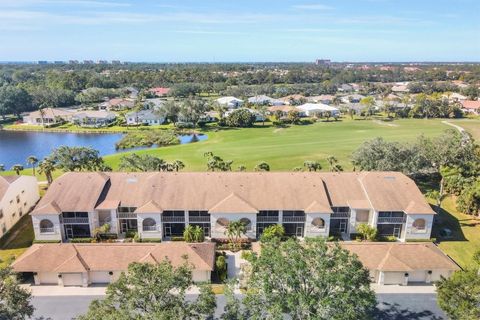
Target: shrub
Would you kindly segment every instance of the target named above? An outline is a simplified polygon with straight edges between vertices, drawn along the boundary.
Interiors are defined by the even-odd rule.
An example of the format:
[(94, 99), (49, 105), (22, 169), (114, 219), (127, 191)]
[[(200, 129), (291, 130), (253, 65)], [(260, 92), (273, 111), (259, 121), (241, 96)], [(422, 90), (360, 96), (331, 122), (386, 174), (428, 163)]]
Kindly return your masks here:
[(356, 228), (358, 232), (362, 237), (364, 240), (373, 241), (376, 239), (377, 235), (377, 230), (376, 228), (364, 223), (360, 223)]
[(133, 239), (134, 242), (140, 242), (141, 239), (139, 233), (137, 232), (135, 232)]
[(146, 243), (160, 243), (163, 241), (159, 238), (143, 238), (139, 240), (141, 241), (139, 242)]
[(217, 257), (215, 264), (216, 272), (220, 281), (225, 281), (227, 277), (227, 265), (225, 257), (222, 255), (221, 255)]
[(135, 237), (136, 232), (134, 231), (127, 231), (125, 236), (126, 238), (130, 238), (131, 239)]
[(91, 243), (95, 241), (95, 238), (73, 238), (69, 240), (71, 241), (69, 242), (74, 243)]
[(36, 244), (40, 244), (57, 243), (61, 243), (61, 240), (33, 240), (33, 243)]
[(277, 225), (272, 225), (265, 228), (261, 236), (260, 241), (262, 242), (269, 241), (273, 239), (280, 239), (284, 236), (285, 232), (283, 225), (279, 224), (275, 224)]
[(171, 241), (185, 241), (185, 238), (183, 237), (177, 236), (173, 236), (175, 237), (171, 237)]
[(180, 141), (176, 134), (173, 130), (146, 130), (144, 131), (130, 132), (123, 136), (121, 140), (116, 143), (116, 149), (127, 149), (144, 146), (149, 147), (153, 145), (159, 146), (174, 145), (179, 144)]

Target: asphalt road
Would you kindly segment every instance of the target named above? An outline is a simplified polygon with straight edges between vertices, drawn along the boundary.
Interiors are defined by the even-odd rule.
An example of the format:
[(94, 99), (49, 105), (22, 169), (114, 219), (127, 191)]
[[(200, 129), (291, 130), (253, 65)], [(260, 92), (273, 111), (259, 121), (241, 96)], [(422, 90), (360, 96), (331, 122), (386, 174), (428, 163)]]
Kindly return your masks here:
[[(378, 294), (377, 298), (379, 302), (377, 315), (377, 319), (382, 320), (433, 320), (448, 319), (437, 305), (435, 294)], [(68, 320), (86, 312), (90, 303), (92, 300), (101, 298), (104, 296), (42, 296), (42, 297), (33, 297), (32, 302), (36, 310), (34, 315), (34, 319), (40, 318), (58, 320)], [(217, 317), (222, 313), (225, 302), (224, 296), (217, 296)], [(189, 299), (195, 299), (194, 295), (186, 297)]]

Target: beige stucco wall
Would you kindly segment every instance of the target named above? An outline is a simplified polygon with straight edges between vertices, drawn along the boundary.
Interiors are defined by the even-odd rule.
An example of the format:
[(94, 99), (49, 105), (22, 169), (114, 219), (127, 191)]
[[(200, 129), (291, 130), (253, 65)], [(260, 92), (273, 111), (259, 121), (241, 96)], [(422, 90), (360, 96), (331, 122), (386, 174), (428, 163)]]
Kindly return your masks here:
[[(138, 232), (141, 238), (156, 238), (161, 239), (162, 237), (162, 231), (161, 214), (159, 213), (138, 213), (137, 216)], [(155, 220), (156, 224), (156, 230), (154, 231), (143, 231), (143, 220), (148, 219), (146, 218), (151, 218)]]
[[(413, 239), (430, 239), (433, 223), (433, 215), (429, 214), (430, 215), (412, 214), (408, 214), (406, 222), (405, 231), (402, 235), (402, 240)], [(425, 231), (421, 232), (416, 232), (412, 226), (413, 222), (417, 219), (425, 219), (426, 225)]]
[(256, 213), (213, 213), (210, 218), (211, 226), (211, 238), (227, 238), (223, 230), (216, 228), (216, 223), (218, 219), (223, 218), (227, 219), (229, 221), (238, 221), (243, 218), (247, 218), (251, 221), (251, 225), (246, 234), (245, 237), (253, 239), (257, 238), (256, 237)]
[[(30, 176), (20, 176), (18, 179), (11, 183), (4, 196), (0, 200), (0, 209), (3, 213), (3, 217), (0, 220), (0, 237), (4, 235), (3, 228), (5, 225), (5, 233), (13, 227), (20, 219), (22, 217), (28, 213), (32, 207), (34, 207), (39, 198), (38, 183), (36, 177)], [(19, 198), (19, 202), (17, 202), (17, 195)]]
[[(63, 230), (60, 224), (60, 215), (34, 215), (30, 218), (32, 218), (32, 222), (34, 230), (35, 238), (37, 240), (62, 240), (63, 236)], [(48, 219), (53, 223), (54, 227), (54, 232), (50, 233), (40, 233), (40, 222), (44, 219)]]
[[(328, 237), (329, 232), (330, 220), (330, 214), (326, 213), (307, 213), (305, 219), (306, 219), (305, 224), (305, 237)], [(320, 218), (324, 220), (325, 222), (325, 226), (322, 230), (312, 225), (312, 221), (316, 218)]]

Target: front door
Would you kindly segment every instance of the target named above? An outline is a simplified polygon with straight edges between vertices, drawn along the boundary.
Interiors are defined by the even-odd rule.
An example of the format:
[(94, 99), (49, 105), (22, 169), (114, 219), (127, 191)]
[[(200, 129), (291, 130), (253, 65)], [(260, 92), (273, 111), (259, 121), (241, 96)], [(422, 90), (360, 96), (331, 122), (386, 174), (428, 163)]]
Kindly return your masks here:
[(121, 233), (126, 233), (127, 231), (127, 223), (124, 219), (123, 222), (121, 224)]
[(66, 238), (69, 239), (73, 238), (73, 228), (70, 226), (66, 226), (65, 231), (66, 229)]
[(303, 237), (303, 228), (302, 226), (298, 226), (296, 229), (296, 236), (299, 237)]
[(340, 221), (339, 231), (342, 233), (346, 233), (347, 229), (347, 222), (345, 221)]
[(400, 238), (401, 228), (401, 226), (397, 225), (395, 225), (393, 231), (393, 235), (398, 238)]
[(171, 227), (169, 226), (165, 226), (164, 231), (164, 236), (167, 237), (171, 237), (172, 233)]

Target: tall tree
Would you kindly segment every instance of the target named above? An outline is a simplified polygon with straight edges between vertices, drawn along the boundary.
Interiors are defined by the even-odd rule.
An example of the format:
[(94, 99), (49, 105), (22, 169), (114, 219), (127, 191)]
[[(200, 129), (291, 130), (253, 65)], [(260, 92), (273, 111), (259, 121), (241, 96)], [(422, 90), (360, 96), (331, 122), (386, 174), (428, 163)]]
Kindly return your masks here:
[(27, 162), (30, 166), (31, 164), (33, 176), (37, 175), (35, 173), (35, 168), (37, 164), (40, 161), (34, 156), (30, 156), (27, 158)]
[(156, 113), (163, 117), (168, 121), (171, 122), (175, 126), (178, 120), (179, 115), (181, 109), (178, 103), (174, 101), (166, 101), (162, 106)]
[(342, 166), (338, 163), (338, 159), (334, 156), (329, 156), (327, 159), (328, 164), (329, 162), (329, 170), (332, 172), (336, 172), (343, 171), (343, 170)]
[(303, 166), (309, 171), (320, 171), (322, 168), (321, 164), (317, 161), (311, 161), (307, 160), (306, 162), (305, 160)]
[(270, 167), (268, 163), (263, 161), (264, 162), (261, 162), (254, 167), (254, 170), (257, 171), (270, 171)]
[(229, 239), (234, 248), (239, 249), (240, 249), (240, 240), (242, 236), (242, 235), (246, 234), (247, 229), (246, 228), (245, 224), (241, 221), (231, 221), (227, 226), (226, 231), (225, 229), (225, 234)]
[(79, 318), (79, 320), (102, 319), (112, 320), (119, 319), (205, 319), (213, 316), (216, 306), (215, 297), (209, 285), (201, 285), (199, 297), (193, 302), (186, 301), (185, 292), (192, 287), (192, 272), (187, 261), (179, 267), (174, 267), (166, 260), (158, 264), (148, 264), (134, 263), (130, 264), (126, 273), (122, 273), (118, 280), (108, 286), (105, 299), (92, 302), (87, 313)]
[(99, 151), (89, 147), (78, 147), (60, 146), (52, 152), (52, 153), (49, 157), (53, 162), (54, 160), (56, 168), (57, 168), (66, 172), (71, 171), (111, 171), (111, 168), (105, 165), (103, 158), (99, 155)]
[(20, 175), (20, 172), (25, 169), (24, 168), (21, 164), (14, 164), (16, 165), (12, 166), (11, 170), (16, 171), (14, 172), (18, 175)]
[(30, 303), (31, 301), (31, 294), (20, 286), (17, 276), (10, 267), (0, 268), (0, 319), (5, 320), (23, 320), (28, 319), (33, 315), (34, 309)]
[(49, 185), (53, 182), (53, 178), (52, 174), (55, 170), (55, 162), (49, 158), (45, 158), (44, 160), (39, 163), (38, 172), (40, 174), (45, 174), (47, 181)]
[(203, 100), (198, 100), (186, 99), (181, 105), (180, 109), (180, 113), (184, 121), (192, 123), (195, 129), (201, 119), (205, 116), (205, 112), (210, 111), (210, 106)]
[(376, 305), (375, 295), (370, 286), (369, 272), (354, 255), (343, 249), (337, 244), (328, 244), (321, 238), (308, 238), (303, 241), (292, 239), (282, 242), (275, 240), (263, 242), (260, 255), (253, 255), (249, 258), (252, 265), (252, 271), (247, 283), (248, 290), (242, 302), (244, 306), (244, 315), (251, 319), (278, 319), (287, 318), (295, 320), (306, 319), (365, 319), (370, 318)]
[(456, 272), (448, 279), (443, 278), (437, 283), (438, 303), (451, 320), (475, 320), (480, 319), (480, 278), (476, 270), (472, 269)]
[(31, 106), (31, 98), (29, 94), (23, 89), (15, 86), (9, 85), (0, 86), (0, 114), (4, 119), (7, 114), (14, 114), (18, 117), (22, 112), (30, 110)]

